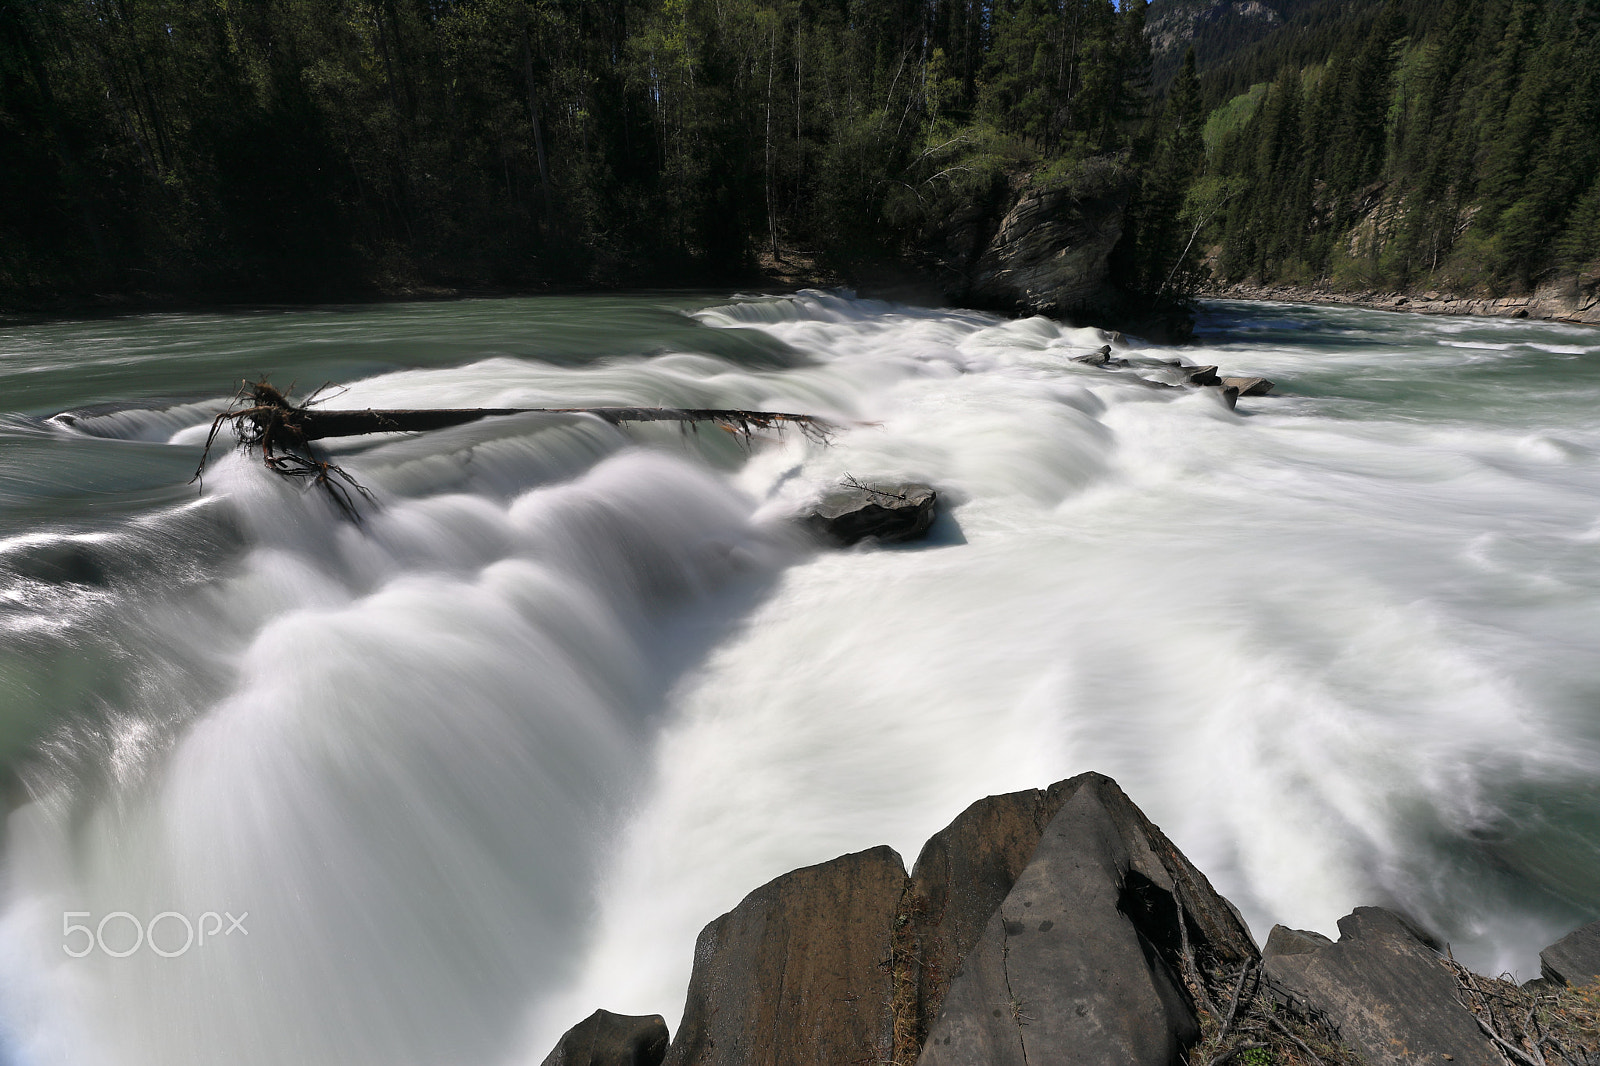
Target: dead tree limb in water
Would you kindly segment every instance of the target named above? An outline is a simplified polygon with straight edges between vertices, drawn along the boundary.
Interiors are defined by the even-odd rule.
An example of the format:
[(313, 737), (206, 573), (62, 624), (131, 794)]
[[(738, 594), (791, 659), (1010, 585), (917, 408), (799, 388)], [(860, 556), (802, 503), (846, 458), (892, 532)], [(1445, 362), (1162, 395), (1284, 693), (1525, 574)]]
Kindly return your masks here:
[(691, 429), (708, 422), (748, 442), (755, 430), (794, 425), (809, 439), (825, 444), (835, 426), (824, 419), (805, 414), (729, 409), (690, 409), (635, 407), (541, 408), (499, 408), (333, 411), (315, 409), (321, 388), (297, 406), (266, 380), (245, 383), (228, 408), (214, 419), (194, 481), (200, 480), (213, 445), (224, 424), (231, 424), (242, 449), (260, 448), (263, 464), (277, 475), (306, 479), (325, 490), (347, 516), (359, 520), (350, 491), (371, 501), (371, 494), (340, 467), (313, 454), (311, 441), (378, 433), (426, 431), (470, 423), (488, 417), (533, 413), (594, 415), (614, 425), (626, 422), (675, 421)]

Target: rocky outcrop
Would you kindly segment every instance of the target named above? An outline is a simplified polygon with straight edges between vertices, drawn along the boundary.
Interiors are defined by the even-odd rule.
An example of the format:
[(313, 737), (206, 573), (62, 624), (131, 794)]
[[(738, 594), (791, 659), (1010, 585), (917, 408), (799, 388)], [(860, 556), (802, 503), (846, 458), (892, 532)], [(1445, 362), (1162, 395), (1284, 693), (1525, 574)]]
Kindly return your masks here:
[(953, 297), (968, 305), (1061, 316), (1096, 311), (1116, 297), (1108, 289), (1109, 257), (1123, 230), (1128, 189), (1121, 183), (1109, 182), (1092, 197), (1080, 200), (1067, 189), (1046, 189), (1025, 191), (1001, 218), (992, 238), (961, 272), (964, 285)]
[(1070, 794), (1068, 781), (1044, 790), (1030, 790), (978, 800), (923, 846), (912, 875), (917, 938), (921, 963), (918, 975), (918, 1028), (921, 1033), (931, 1029), (953, 978), (1031, 859), (1045, 829)]
[(543, 1060), (542, 1066), (660, 1066), (669, 1045), (669, 1032), (662, 1016), (629, 1016), (598, 1010), (565, 1033), (553, 1051)]
[(1225, 967), (1256, 959), (1255, 944), (1232, 908), (1108, 777), (1088, 773), (1045, 789), (989, 798), (973, 805), (926, 845), (909, 879), (892, 851), (883, 847), (789, 874), (756, 891), (701, 933), (682, 1026), (667, 1056), (668, 1066), (913, 1061), (919, 1052), (928, 1066), (970, 1062), (1144, 1061), (1163, 1066), (1198, 1036), (1197, 1003), (1182, 974), (1194, 958)]
[(700, 934), (682, 1023), (665, 1060), (668, 1066), (831, 1066), (842, 1063), (891, 1061), (894, 1052), (895, 998), (894, 936), (908, 879), (900, 858), (891, 848), (879, 847), (787, 874), (751, 892), (735, 909), (710, 923)]
[(1192, 335), (1192, 316), (1177, 303), (1124, 292), (1111, 279), (1110, 256), (1124, 233), (1127, 206), (1136, 181), (1132, 173), (1114, 156), (1087, 159), (1072, 173), (1045, 181), (1020, 173), (984, 195), (964, 202), (928, 227), (916, 257), (921, 271), (937, 280), (940, 300), (948, 304), (1013, 314), (1036, 314), (1106, 324), (1161, 341), (1182, 341)]
[[(1140, 925), (1159, 936), (1175, 921), (1141, 900), (1130, 905), (1124, 897), (1142, 890), (1163, 893), (1134, 869), (1152, 859), (1146, 840), (1125, 838), (1099, 793), (1099, 781), (1077, 789), (1049, 824), (1026, 868), (984, 927), (983, 934), (953, 980), (919, 1061), (924, 1066), (962, 1066), (973, 1063), (1020, 1066), (1066, 1063), (1166, 1066), (1200, 1036), (1196, 1007), (1166, 955), (1176, 955), (1178, 944), (1157, 945)], [(1167, 893), (1164, 909), (1175, 909)]]
[(1544, 979), (1564, 985), (1589, 985), (1600, 979), (1600, 920), (1583, 926), (1540, 952), (1541, 971)]
[(1433, 290), (1341, 292), (1323, 288), (1248, 282), (1216, 287), (1203, 295), (1215, 298), (1354, 305), (1380, 309), (1430, 314), (1471, 315), (1547, 320), (1577, 324), (1600, 325), (1600, 277), (1568, 275), (1541, 283), (1532, 293), (1502, 296), (1452, 294)]
[(895, 851), (883, 846), (789, 873), (757, 889), (701, 931), (681, 1026), (662, 1060), (665, 1031), (659, 1020), (597, 1013), (568, 1032), (544, 1066), (844, 1066), (1026, 1066), (1316, 1061), (1326, 1066), (1403, 1066), (1441, 1062), (1481, 1066), (1593, 1061), (1600, 1055), (1600, 1017), (1595, 988), (1567, 989), (1557, 982), (1591, 983), (1600, 971), (1600, 922), (1584, 928), (1545, 950), (1545, 979), (1522, 986), (1472, 974), (1441, 953), (1432, 938), (1389, 910), (1362, 907), (1339, 922), (1340, 940), (1277, 925), (1260, 953), (1236, 910), (1109, 778), (1087, 773), (1052, 786), (980, 799), (926, 843), (909, 877)]
[(1434, 945), (1394, 912), (1366, 906), (1339, 920), (1340, 939), (1333, 943), (1317, 934), (1274, 928), (1264, 955), (1264, 970), (1273, 987), (1291, 1004), (1305, 1006), (1329, 1019), (1343, 1039), (1371, 1066), (1414, 1066), (1449, 1061), (1466, 1066), (1501, 1066), (1504, 1059), (1456, 994), (1458, 981)]
[(870, 485), (854, 483), (830, 492), (805, 515), (804, 524), (823, 539), (842, 545), (851, 545), (870, 537), (891, 542), (915, 540), (925, 535), (936, 517), (937, 494), (929, 485), (901, 483)]

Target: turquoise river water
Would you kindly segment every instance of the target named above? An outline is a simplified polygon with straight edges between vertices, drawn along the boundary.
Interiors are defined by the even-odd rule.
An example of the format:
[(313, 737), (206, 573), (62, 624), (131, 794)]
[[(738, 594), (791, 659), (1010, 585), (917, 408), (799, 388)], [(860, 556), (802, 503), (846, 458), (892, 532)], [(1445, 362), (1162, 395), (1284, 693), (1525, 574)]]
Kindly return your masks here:
[[(1168, 350), (1050, 321), (913, 309), (809, 291), (792, 297), (604, 295), (0, 324), (0, 748), (8, 810), (0, 868), (0, 1062), (116, 1066), (538, 1064), (562, 1030), (597, 1007), (678, 1018), (699, 928), (777, 873), (885, 842), (907, 857), (973, 799), (1097, 769), (1113, 776), (1244, 912), (1260, 940), (1275, 921), (1325, 931), (1358, 903), (1404, 908), (1480, 969), (1536, 976), (1538, 949), (1600, 907), (1600, 332), (1558, 325), (1237, 302), (1206, 306), (1196, 347)], [(587, 415), (524, 414), (423, 434), (351, 439), (329, 449), (376, 496), (359, 525), (243, 454), (219, 447), (201, 487), (189, 483), (210, 423), (243, 376), (342, 386), (327, 407), (668, 405), (809, 411), (846, 424), (828, 445), (777, 432), (746, 446), (713, 428), (613, 427)], [(947, 506), (927, 543), (822, 552), (796, 536), (788, 518), (844, 476), (927, 479)], [(1228, 410), (1215, 390), (1166, 388), (1173, 357), (1275, 380), (1279, 391)], [(1135, 365), (1107, 372), (1070, 360), (1109, 341)]]

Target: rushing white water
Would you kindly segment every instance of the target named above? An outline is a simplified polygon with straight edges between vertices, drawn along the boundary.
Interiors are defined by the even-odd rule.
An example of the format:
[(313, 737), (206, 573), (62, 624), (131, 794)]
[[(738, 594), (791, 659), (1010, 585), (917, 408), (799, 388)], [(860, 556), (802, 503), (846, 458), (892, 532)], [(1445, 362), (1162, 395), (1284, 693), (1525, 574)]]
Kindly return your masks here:
[[(0, 618), (12, 643), (0, 675), (34, 717), (24, 765), (35, 798), (10, 816), (0, 951), (0, 1003), (11, 1057), (24, 1063), (538, 1063), (562, 1030), (597, 1007), (677, 1018), (699, 928), (758, 884), (789, 869), (885, 842), (906, 856), (976, 797), (1097, 770), (1113, 775), (1265, 935), (1274, 920), (1325, 931), (1354, 904), (1395, 904), (1444, 934), (1469, 962), (1533, 975), (1536, 949), (1600, 907), (1600, 688), (1592, 665), (1600, 624), (1600, 335), (1579, 328), (1236, 305), (1211, 312), (1208, 348), (1171, 352), (1115, 341), (1137, 367), (1107, 372), (1070, 361), (1111, 337), (1049, 322), (900, 308), (816, 293), (706, 308), (693, 334), (759, 336), (761, 359), (684, 343), (588, 362), (492, 354), (464, 364), (381, 372), (353, 382), (336, 407), (644, 404), (816, 411), (846, 425), (826, 447), (789, 433), (750, 449), (712, 430), (615, 429), (583, 416), (524, 416), (340, 447), (338, 458), (379, 496), (360, 527), (237, 454), (215, 463), (200, 502), (166, 503), (92, 529), (59, 522), (0, 541)], [(786, 517), (844, 474), (929, 480), (948, 506), (927, 544), (820, 553), (794, 537)], [(248, 913), (247, 929), (167, 959), (144, 945), (122, 958), (67, 955), (61, 915)], [(59, 447), (96, 438), (194, 456), (215, 404), (184, 402), (74, 411), (34, 430)], [(1284, 394), (1224, 406), (1215, 391), (1159, 387), (1176, 356), (1280, 381)], [(120, 918), (101, 937), (115, 951), (134, 941)], [(156, 944), (175, 951), (184, 930), (167, 918)]]

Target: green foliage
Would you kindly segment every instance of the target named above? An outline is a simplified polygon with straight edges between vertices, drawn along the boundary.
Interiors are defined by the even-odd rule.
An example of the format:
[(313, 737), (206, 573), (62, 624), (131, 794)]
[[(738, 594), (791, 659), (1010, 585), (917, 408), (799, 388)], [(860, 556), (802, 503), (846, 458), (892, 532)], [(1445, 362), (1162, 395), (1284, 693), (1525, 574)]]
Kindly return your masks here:
[(1205, 121), (1203, 136), (1204, 143), (1208, 151), (1215, 152), (1228, 135), (1237, 133), (1256, 112), (1269, 87), (1268, 83), (1263, 82), (1253, 86), (1246, 92), (1239, 95), (1212, 111)]
[(710, 279), (747, 270), (756, 256), (798, 247), (840, 266), (894, 255), (961, 199), (986, 196), (1015, 171), (1070, 174), (1083, 158), (1130, 152), (1148, 112), (1142, 0), (714, 0), (209, 0), (0, 0), (0, 290), (213, 292), (260, 298), (307, 298), (376, 285)]
[[(1494, 291), (1531, 286), (1552, 270), (1577, 269), (1596, 257), (1600, 147), (1592, 131), (1600, 127), (1600, 5), (1588, 0), (1390, 1), (1328, 6), (1324, 23), (1303, 22), (1297, 41), (1267, 39), (1256, 54), (1254, 72), (1274, 57), (1281, 61), (1270, 87), (1236, 95), (1212, 111), (1207, 128), (1211, 173), (1242, 183), (1244, 190), (1206, 236), (1221, 248), (1218, 263), (1225, 278), (1305, 279), (1351, 288), (1397, 287), (1421, 283)], [(1236, 70), (1213, 74), (1208, 95), (1235, 84)]]

